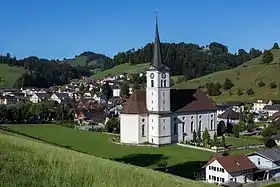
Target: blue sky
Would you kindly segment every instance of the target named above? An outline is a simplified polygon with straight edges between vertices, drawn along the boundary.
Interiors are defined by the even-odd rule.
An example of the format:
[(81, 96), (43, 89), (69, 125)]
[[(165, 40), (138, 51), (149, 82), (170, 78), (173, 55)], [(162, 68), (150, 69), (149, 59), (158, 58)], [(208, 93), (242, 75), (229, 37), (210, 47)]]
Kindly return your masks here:
[(0, 15), (0, 53), (8, 53), (19, 58), (30, 56), (38, 56), (44, 58), (68, 58), (87, 50), (105, 54), (112, 57), (117, 53), (133, 48), (139, 48), (154, 40), (155, 26), (155, 11), (158, 10), (161, 42), (190, 42), (202, 45), (215, 41), (228, 45), (230, 51), (235, 52), (240, 48), (247, 50), (253, 47), (261, 49), (270, 48), (274, 42), (279, 42), (280, 32), (280, 0), (274, 0), (267, 1), (259, 0), (165, 0), (71, 0), (1, 0)]

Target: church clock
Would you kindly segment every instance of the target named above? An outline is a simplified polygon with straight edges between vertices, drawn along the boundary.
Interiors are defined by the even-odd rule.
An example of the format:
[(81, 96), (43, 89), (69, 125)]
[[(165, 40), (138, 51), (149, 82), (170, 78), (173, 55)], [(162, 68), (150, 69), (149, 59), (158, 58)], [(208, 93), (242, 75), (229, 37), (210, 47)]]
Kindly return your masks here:
[(150, 76), (151, 79), (155, 78), (154, 77), (154, 73), (151, 73)]
[(166, 74), (164, 73), (162, 73), (161, 77), (164, 78), (166, 78)]

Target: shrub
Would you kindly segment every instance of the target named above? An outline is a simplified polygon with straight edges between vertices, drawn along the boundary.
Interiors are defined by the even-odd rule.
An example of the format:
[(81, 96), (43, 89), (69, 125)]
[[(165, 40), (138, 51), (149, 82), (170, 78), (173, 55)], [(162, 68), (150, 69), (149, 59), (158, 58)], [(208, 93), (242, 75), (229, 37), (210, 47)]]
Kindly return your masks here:
[(185, 81), (185, 80), (184, 76), (179, 76), (176, 81), (176, 83), (180, 83), (184, 81)]
[(160, 162), (156, 165), (160, 168), (163, 168), (167, 166), (167, 162), (165, 160), (163, 161), (158, 161)]
[(228, 156), (230, 154), (226, 151), (225, 150), (222, 154), (222, 156)]
[(272, 62), (274, 58), (273, 55), (273, 53), (271, 51), (265, 50), (263, 54), (262, 61), (262, 63), (264, 63), (268, 64)]
[(243, 95), (243, 93), (241, 89), (238, 89), (237, 92), (238, 97), (239, 96)]
[(265, 86), (265, 83), (263, 81), (259, 81), (261, 82), (258, 82), (258, 86), (261, 87)]
[(254, 93), (253, 89), (252, 88), (248, 88), (246, 92), (247, 92), (247, 95), (253, 95)]
[(270, 88), (273, 89), (277, 87), (276, 83), (273, 81), (269, 83)]
[(228, 90), (232, 88), (234, 85), (230, 79), (226, 78), (223, 84), (223, 88), (224, 90)]

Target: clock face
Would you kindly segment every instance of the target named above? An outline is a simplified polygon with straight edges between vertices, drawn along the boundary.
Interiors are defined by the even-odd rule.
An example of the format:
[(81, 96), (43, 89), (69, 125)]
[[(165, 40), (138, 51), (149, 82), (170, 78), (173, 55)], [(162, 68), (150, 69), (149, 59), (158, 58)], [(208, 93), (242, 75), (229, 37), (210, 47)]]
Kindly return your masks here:
[(154, 78), (154, 74), (152, 72), (150, 75), (150, 78), (154, 79), (152, 78)]
[(161, 76), (163, 77), (161, 78), (166, 78), (166, 74), (164, 73), (163, 72)]

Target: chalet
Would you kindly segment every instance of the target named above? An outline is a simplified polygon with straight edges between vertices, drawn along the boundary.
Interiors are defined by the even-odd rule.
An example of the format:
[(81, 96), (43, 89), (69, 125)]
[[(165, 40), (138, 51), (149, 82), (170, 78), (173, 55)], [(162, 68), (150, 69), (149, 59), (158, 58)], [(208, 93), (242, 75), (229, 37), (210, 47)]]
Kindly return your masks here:
[(47, 93), (36, 93), (34, 94), (30, 97), (30, 101), (33, 103), (37, 103), (41, 102), (45, 100), (49, 100), (50, 99), (50, 95)]
[(246, 183), (252, 181), (253, 181), (253, 177), (252, 173), (258, 170), (254, 163), (249, 160), (245, 155), (227, 155), (229, 156), (214, 155), (210, 160), (203, 168), (205, 169), (206, 178), (205, 178), (207, 182), (212, 183), (219, 183), (217, 184), (225, 183), (229, 181), (237, 182), (242, 183)]
[(64, 102), (62, 101), (67, 101), (71, 100), (71, 98), (68, 93), (54, 93), (50, 98), (50, 99), (59, 103)]
[(276, 177), (280, 176), (280, 148), (278, 147), (274, 147), (276, 148), (258, 150), (253, 153), (247, 155), (248, 159), (249, 159), (255, 164), (258, 169), (263, 170), (264, 170), (266, 175), (266, 179), (273, 178), (271, 177)]
[(262, 100), (260, 99), (258, 100), (253, 103), (253, 111), (257, 113), (263, 112), (263, 109), (268, 103), (269, 105), (269, 101), (265, 100)]
[(275, 113), (280, 111), (280, 104), (274, 104), (270, 105), (266, 105), (263, 109), (264, 112), (268, 114), (269, 117), (273, 115)]

